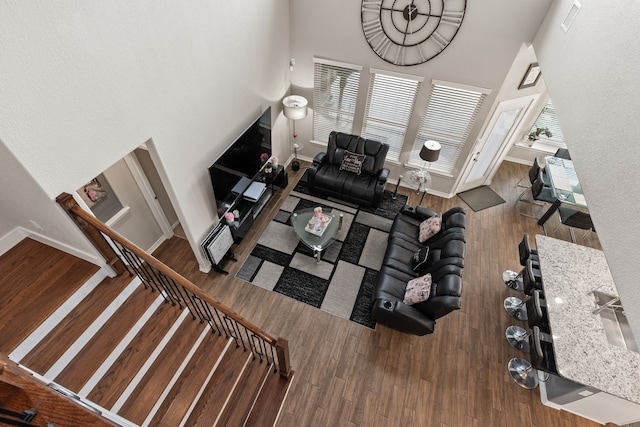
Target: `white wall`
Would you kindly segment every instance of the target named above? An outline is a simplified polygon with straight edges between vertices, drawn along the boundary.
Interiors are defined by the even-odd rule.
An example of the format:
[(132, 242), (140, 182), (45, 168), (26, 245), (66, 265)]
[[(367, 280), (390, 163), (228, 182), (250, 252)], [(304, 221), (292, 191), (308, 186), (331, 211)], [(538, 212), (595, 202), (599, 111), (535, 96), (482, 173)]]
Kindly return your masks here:
[(147, 252), (152, 252), (152, 250), (159, 241), (164, 240), (163, 233), (133, 176), (124, 159), (120, 160), (104, 171), (104, 175), (121, 204), (128, 208), (126, 214), (121, 217), (113, 224), (109, 223), (110, 227)]
[[(361, 25), (361, 1), (327, 0), (323, 1), (305, 0), (291, 1), (291, 44), (292, 56), (296, 58), (296, 66), (292, 76), (292, 92), (308, 97), (312, 109), (313, 66), (312, 58), (316, 56), (364, 66), (361, 79), (368, 79), (368, 68), (388, 70), (424, 77), (408, 133), (415, 135), (425, 109), (431, 80), (436, 79), (492, 89), (456, 167), (455, 175), (461, 170), (466, 158), (492, 109), (498, 93), (523, 42), (531, 42), (552, 1), (516, 2), (505, 0), (490, 0), (479, 2), (468, 2), (463, 23), (453, 42), (440, 55), (421, 65), (405, 67), (389, 64), (378, 57), (365, 40)], [(456, 176), (447, 178), (432, 173), (434, 191), (447, 194), (454, 188)], [(295, 123), (302, 143), (311, 139), (312, 113), (308, 117)], [(306, 144), (302, 155), (308, 158), (323, 150), (322, 146)], [(393, 180), (405, 172), (403, 168), (387, 163)]]
[(640, 289), (638, 285), (638, 262), (640, 235), (639, 221), (640, 217), (640, 145), (637, 140), (640, 133), (640, 80), (640, 49), (636, 46), (640, 36), (640, 3), (632, 0), (605, 2), (593, 0), (580, 0), (582, 7), (572, 27), (566, 34), (560, 27), (572, 4), (570, 0), (555, 1), (534, 42), (534, 46), (544, 74), (549, 93), (554, 103), (570, 151), (601, 243), (636, 339), (640, 339)]
[[(0, 71), (0, 139), (40, 186), (43, 194), (52, 199), (63, 191), (72, 192), (149, 139), (153, 137), (156, 159), (181, 222), (202, 267), (207, 265), (197, 246), (217, 217), (207, 168), (233, 139), (269, 105), (274, 106), (274, 154), (287, 158), (286, 142), (289, 134), (279, 105), (289, 86), (289, 3), (279, 0), (248, 0), (241, 2), (224, 2), (193, 0), (181, 2), (150, 0), (132, 2), (123, 0), (105, 2), (93, 0), (54, 2), (0, 2), (0, 37), (4, 61)], [(67, 242), (79, 246), (83, 244), (72, 234)]]
[(48, 198), (44, 191), (0, 140), (0, 255), (24, 237), (29, 236), (57, 248), (64, 250), (90, 262), (100, 264), (99, 255), (78, 228), (54, 201)]

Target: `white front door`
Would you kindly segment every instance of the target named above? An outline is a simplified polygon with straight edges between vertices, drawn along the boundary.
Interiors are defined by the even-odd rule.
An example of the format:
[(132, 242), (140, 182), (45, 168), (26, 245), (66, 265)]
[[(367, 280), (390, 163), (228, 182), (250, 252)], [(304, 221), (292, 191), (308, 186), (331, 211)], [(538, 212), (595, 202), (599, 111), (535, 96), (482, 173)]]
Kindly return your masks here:
[(487, 127), (485, 134), (476, 143), (470, 160), (467, 164), (461, 183), (457, 188), (456, 193), (464, 191), (484, 185), (488, 185), (493, 177), (512, 144), (511, 143), (523, 117), (539, 95), (530, 96), (501, 102), (498, 106)]

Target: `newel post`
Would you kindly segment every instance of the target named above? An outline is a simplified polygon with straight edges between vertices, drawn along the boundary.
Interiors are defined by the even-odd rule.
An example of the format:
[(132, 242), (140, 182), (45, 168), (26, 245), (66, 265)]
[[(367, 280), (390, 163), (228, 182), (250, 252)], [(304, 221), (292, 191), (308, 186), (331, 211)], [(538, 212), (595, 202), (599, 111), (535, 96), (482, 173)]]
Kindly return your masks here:
[(276, 344), (276, 352), (278, 360), (278, 368), (281, 378), (288, 380), (291, 374), (290, 356), (289, 355), (288, 341), (282, 338), (278, 338)]
[(113, 249), (107, 242), (103, 235), (96, 228), (89, 224), (73, 212), (74, 209), (81, 209), (71, 194), (63, 193), (56, 198), (56, 202), (64, 209), (74, 222), (91, 242), (104, 258), (111, 267), (116, 271), (117, 275), (121, 275), (127, 271), (125, 266)]

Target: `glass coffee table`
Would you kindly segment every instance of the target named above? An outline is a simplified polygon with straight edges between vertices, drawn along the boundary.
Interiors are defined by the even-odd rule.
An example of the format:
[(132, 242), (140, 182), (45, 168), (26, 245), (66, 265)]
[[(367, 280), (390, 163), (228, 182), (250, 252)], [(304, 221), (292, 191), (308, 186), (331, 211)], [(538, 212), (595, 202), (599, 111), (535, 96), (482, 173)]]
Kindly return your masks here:
[(337, 233), (341, 228), (343, 220), (343, 213), (335, 209), (328, 211), (323, 211), (323, 215), (328, 215), (331, 219), (321, 236), (315, 234), (307, 230), (307, 226), (314, 215), (314, 208), (305, 208), (292, 213), (291, 220), (294, 230), (301, 242), (314, 251), (313, 254), (319, 264), (322, 252), (335, 241), (335, 237)]

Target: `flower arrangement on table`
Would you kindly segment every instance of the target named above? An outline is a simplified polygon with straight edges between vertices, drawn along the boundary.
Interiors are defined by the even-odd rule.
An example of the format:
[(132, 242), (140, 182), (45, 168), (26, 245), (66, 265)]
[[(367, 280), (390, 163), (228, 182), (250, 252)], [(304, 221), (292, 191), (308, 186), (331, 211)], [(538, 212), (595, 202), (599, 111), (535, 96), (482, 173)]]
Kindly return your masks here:
[(429, 173), (426, 169), (415, 169), (408, 172), (408, 179), (412, 184), (416, 186), (418, 193), (422, 186), (427, 184), (431, 177)]
[(314, 210), (314, 215), (310, 218), (306, 227), (305, 226), (306, 231), (321, 237), (332, 218), (332, 217), (322, 213), (322, 207), (315, 207)]
[(529, 142), (530, 141), (535, 141), (540, 139), (540, 135), (543, 134), (548, 138), (553, 137), (552, 132), (547, 128), (549, 127), (541, 128), (537, 127), (535, 131), (531, 131), (528, 135)]

